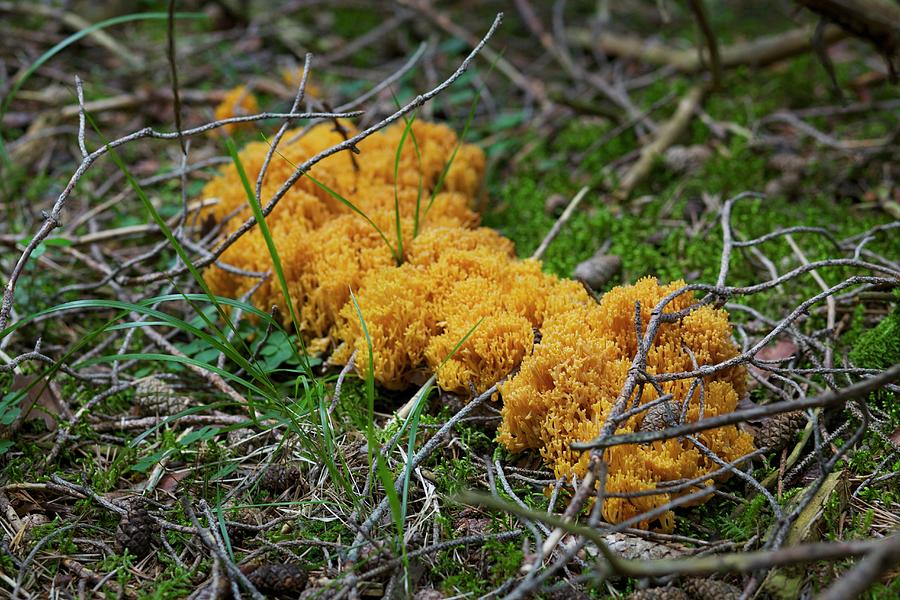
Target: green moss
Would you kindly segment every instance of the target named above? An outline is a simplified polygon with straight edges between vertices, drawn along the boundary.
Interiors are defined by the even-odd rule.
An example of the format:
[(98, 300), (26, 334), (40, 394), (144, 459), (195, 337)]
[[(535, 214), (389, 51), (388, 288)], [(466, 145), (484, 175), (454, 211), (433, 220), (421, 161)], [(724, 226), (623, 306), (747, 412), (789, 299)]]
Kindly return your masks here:
[[(685, 234), (684, 217), (689, 203), (695, 203), (704, 195), (720, 202), (743, 191), (763, 191), (767, 183), (779, 175), (766, 166), (774, 148), (752, 148), (746, 139), (734, 134), (725, 146), (717, 146), (711, 159), (695, 173), (677, 176), (659, 163), (634, 195), (650, 200), (633, 213), (617, 214), (610, 208), (606, 193), (612, 182), (603, 168), (637, 148), (637, 140), (631, 130), (592, 150), (593, 146), (612, 126), (594, 120), (574, 119), (554, 137), (522, 141), (530, 150), (512, 175), (490, 181), (490, 193), (497, 203), (484, 217), (485, 224), (497, 229), (515, 242), (520, 256), (530, 256), (557, 218), (544, 212), (544, 200), (554, 193), (570, 197), (584, 184), (593, 187), (581, 211), (572, 218), (550, 247), (544, 259), (545, 270), (567, 277), (578, 263), (590, 257), (609, 238), (610, 252), (623, 259), (623, 280), (629, 282), (648, 274), (667, 281), (680, 278), (709, 282), (716, 279), (722, 237), (714, 213), (705, 213), (697, 234)], [(747, 237), (762, 235), (781, 225), (826, 226), (837, 239), (888, 221), (887, 217), (822, 189), (821, 182), (829, 180), (838, 166), (825, 157), (812, 163), (803, 176), (797, 200), (778, 195), (763, 201), (743, 201), (734, 209), (733, 227)], [(745, 126), (784, 107), (799, 108), (821, 101), (828, 94), (826, 86), (807, 85), (823, 75), (813, 56), (803, 56), (777, 67), (767, 79), (748, 67), (727, 72), (725, 93), (709, 95), (703, 107), (715, 120)], [(790, 288), (748, 300), (751, 305), (781, 309), (821, 291), (810, 276), (790, 283)], [(680, 95), (690, 85), (686, 79), (665, 80), (647, 87), (634, 96), (635, 103), (645, 108), (672, 91)], [(766, 275), (742, 253), (735, 253), (728, 283), (739, 285), (760, 282)], [(799, 234), (794, 238), (811, 261), (835, 256), (836, 250), (823, 236)], [(790, 247), (782, 240), (774, 240), (761, 248), (781, 271), (798, 263)], [(686, 143), (709, 143), (711, 133), (701, 119), (693, 119)], [(900, 251), (900, 244), (881, 234), (872, 249), (888, 257)], [(844, 279), (850, 271), (827, 268), (822, 275), (831, 285)], [(872, 132), (890, 130), (895, 117), (888, 117), (886, 122), (868, 126)], [(661, 123), (674, 108), (674, 102), (653, 115)]]
[(517, 540), (510, 541), (490, 540), (484, 546), (486, 552), (493, 557), (493, 562), (489, 567), (489, 571), (492, 581), (499, 583), (507, 578), (512, 577), (517, 573), (522, 563), (524, 556), (521, 542)]
[[(297, 529), (284, 533), (280, 531), (267, 533), (264, 535), (270, 543), (300, 539), (310, 539), (328, 542), (339, 542), (348, 535), (348, 531), (344, 524), (337, 520), (328, 522), (315, 519), (303, 519), (297, 521), (295, 525)], [(310, 547), (304, 555), (305, 562), (312, 568), (320, 567), (328, 563), (325, 549), (318, 547)]]
[[(883, 370), (900, 363), (900, 304), (896, 304), (892, 312), (885, 317), (873, 328), (860, 334), (848, 356), (856, 367)], [(900, 424), (900, 405), (896, 401), (896, 393), (883, 389), (871, 394), (871, 406), (885, 413), (893, 425)], [(866, 434), (866, 448), (878, 447), (884, 442), (873, 434)], [(895, 295), (900, 296), (900, 291), (895, 291)]]
[[(432, 572), (441, 574), (440, 588), (448, 595), (469, 595), (479, 597), (493, 590), (507, 579), (516, 575), (524, 557), (520, 540), (505, 541), (493, 539), (487, 541), (480, 549), (472, 550), (464, 548), (460, 550), (446, 550), (437, 554), (435, 567)], [(458, 560), (459, 555), (467, 556), (468, 560), (464, 561)]]
[[(172, 598), (188, 596), (197, 587), (193, 580), (195, 572), (186, 570), (172, 563), (162, 576), (158, 577), (149, 591), (142, 590), (138, 592), (138, 598), (142, 600), (166, 600)], [(160, 560), (169, 559), (160, 552)]]
[(876, 582), (866, 593), (871, 600), (892, 600), (900, 597), (900, 577), (894, 577), (887, 583)]
[(850, 358), (857, 367), (883, 370), (900, 362), (900, 305), (899, 305), (875, 327), (860, 336), (850, 353)]

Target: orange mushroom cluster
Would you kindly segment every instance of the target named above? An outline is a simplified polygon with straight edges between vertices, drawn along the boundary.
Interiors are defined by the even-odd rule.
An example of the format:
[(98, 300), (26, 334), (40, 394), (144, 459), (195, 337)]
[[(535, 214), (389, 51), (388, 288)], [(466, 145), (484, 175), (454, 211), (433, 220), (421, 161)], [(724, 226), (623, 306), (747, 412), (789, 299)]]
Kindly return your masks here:
[[(453, 131), (441, 125), (416, 122), (404, 145), (404, 126), (395, 126), (359, 142), (359, 153), (339, 152), (319, 162), (286, 193), (267, 220), (277, 247), (303, 336), (335, 346), (331, 361), (344, 364), (356, 351), (358, 372), (365, 373), (371, 360), (376, 381), (387, 388), (403, 388), (421, 371), (436, 374), (440, 388), (455, 392), (483, 391), (519, 368), (500, 388), (504, 404), (499, 440), (513, 452), (536, 448), (559, 476), (585, 475), (588, 453), (572, 451), (570, 443), (595, 438), (618, 396), (637, 348), (634, 320), (635, 302), (639, 300), (644, 328), (658, 300), (684, 283), (660, 286), (654, 278), (611, 290), (598, 305), (579, 283), (543, 273), (539, 261), (515, 259), (513, 243), (488, 228), (478, 228), (478, 215), (470, 209), (483, 177), (485, 157), (477, 147), (460, 144)], [(611, 493), (652, 489), (660, 482), (701, 476), (720, 467), (687, 441), (669, 440), (642, 446), (620, 446), (604, 451), (610, 467), (607, 488)], [(736, 352), (725, 311), (703, 307), (674, 323), (663, 325), (648, 356), (649, 373), (681, 371), (731, 358)], [(264, 205), (301, 163), (356, 133), (350, 124), (287, 133), (261, 184)], [(701, 393), (705, 416), (732, 411), (745, 390), (745, 371), (737, 368), (708, 377), (689, 399), (689, 381), (666, 382), (662, 388), (690, 421), (699, 418)], [(251, 212), (236, 169), (230, 165), (206, 185), (203, 196), (218, 200), (210, 210), (232, 232)], [(221, 260), (239, 270), (256, 273), (271, 271), (271, 261), (262, 235), (254, 228), (224, 253)], [(727, 461), (752, 451), (752, 439), (732, 426), (698, 434), (699, 441)], [(672, 496), (661, 494), (630, 499), (610, 498), (604, 504), (604, 517), (616, 523), (668, 502)], [(214, 293), (237, 297), (249, 291), (258, 280), (213, 265), (204, 275)], [(259, 141), (246, 146), (239, 157), (251, 181), (255, 182), (270, 146)], [(287, 316), (278, 284), (270, 277), (253, 295), (254, 303), (265, 309), (277, 304)], [(386, 234), (395, 245), (389, 248), (374, 226), (334, 196), (348, 199)], [(668, 311), (682, 310), (695, 300), (685, 293), (669, 305)], [(619, 432), (633, 431), (641, 426), (643, 413), (620, 424)], [(402, 263), (397, 261), (397, 207), (402, 243)], [(368, 341), (349, 293), (352, 289), (365, 322)], [(646, 385), (640, 402), (652, 402), (658, 392)], [(669, 512), (659, 520), (664, 529), (673, 527)]]
[[(618, 287), (605, 294), (599, 304), (583, 306), (548, 317), (543, 324), (541, 343), (524, 359), (516, 376), (500, 386), (503, 402), (499, 440), (513, 453), (536, 448), (558, 477), (585, 476), (590, 455), (570, 449), (571, 442), (594, 440), (610, 413), (627, 377), (638, 344), (634, 321), (635, 303), (640, 302), (642, 331), (646, 331), (651, 311), (664, 297), (684, 285), (681, 281), (661, 286), (654, 278), (644, 278), (634, 285)], [(616, 493), (654, 489), (658, 483), (699, 477), (721, 467), (686, 439), (671, 439), (643, 445), (622, 445), (607, 449), (603, 456), (609, 466), (606, 491)], [(652, 374), (691, 371), (698, 365), (715, 364), (737, 355), (726, 312), (706, 306), (696, 309), (679, 321), (662, 325), (647, 356), (646, 372)], [(662, 392), (673, 396), (670, 401), (679, 412), (685, 403), (687, 422), (698, 420), (702, 403), (704, 416), (709, 417), (733, 411), (746, 389), (746, 374), (742, 366), (715, 373), (690, 395), (690, 379), (661, 383)], [(697, 434), (698, 441), (728, 462), (754, 451), (752, 437), (731, 425)], [(615, 524), (672, 501), (670, 493), (629, 498), (606, 498), (603, 507), (604, 518)], [(694, 303), (693, 294), (682, 294), (667, 306), (666, 312), (679, 312)], [(620, 423), (617, 433), (639, 430), (647, 411)], [(660, 397), (653, 386), (645, 385), (639, 401), (644, 405)], [(675, 519), (670, 510), (658, 518), (662, 528), (670, 531)]]

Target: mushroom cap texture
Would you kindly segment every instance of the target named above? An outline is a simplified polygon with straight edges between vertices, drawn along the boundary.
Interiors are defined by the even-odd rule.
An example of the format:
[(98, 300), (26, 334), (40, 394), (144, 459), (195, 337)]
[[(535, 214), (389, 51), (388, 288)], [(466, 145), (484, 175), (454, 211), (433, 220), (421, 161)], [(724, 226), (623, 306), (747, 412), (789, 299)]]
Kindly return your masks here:
[[(314, 179), (348, 200), (380, 227), (397, 250), (397, 226), (403, 238), (403, 262), (398, 266), (390, 249), (372, 225), (308, 177), (300, 177), (266, 219), (276, 244), (304, 339), (324, 339), (335, 347), (330, 361), (343, 364), (356, 352), (356, 371), (365, 375), (371, 363), (375, 379), (386, 388), (399, 389), (408, 385), (419, 371), (435, 372), (440, 388), (453, 392), (482, 391), (515, 372), (499, 389), (503, 402), (499, 441), (513, 453), (536, 448), (558, 477), (585, 476), (590, 453), (571, 450), (570, 443), (595, 438), (617, 400), (638, 348), (634, 309), (638, 302), (642, 333), (655, 306), (685, 284), (680, 281), (661, 286), (653, 277), (610, 290), (598, 305), (580, 283), (542, 272), (540, 261), (516, 259), (513, 244), (493, 230), (478, 227), (478, 215), (470, 208), (479, 192), (485, 168), (484, 154), (476, 147), (461, 143), (449, 127), (416, 121), (397, 158), (405, 127), (397, 125), (359, 141), (359, 155), (344, 151), (325, 157), (308, 171)], [(646, 372), (655, 374), (689, 371), (737, 356), (726, 311), (702, 305), (660, 328), (647, 354)], [(608, 448), (603, 455), (609, 466), (606, 488), (609, 493), (656, 489), (657, 483), (700, 477), (722, 466), (686, 438)], [(672, 394), (671, 404), (688, 421), (732, 411), (747, 388), (743, 366), (715, 372), (692, 387), (691, 379), (663, 382), (661, 392)], [(342, 123), (343, 133), (330, 124), (287, 133), (273, 157), (261, 186), (264, 206), (301, 163), (357, 133), (351, 123)], [(218, 201), (207, 209), (229, 234), (252, 213), (234, 165), (228, 165), (204, 187), (203, 196)], [(272, 271), (271, 259), (259, 228), (253, 228), (222, 254), (221, 261), (251, 274)], [(732, 425), (700, 433), (694, 439), (727, 462), (753, 451), (752, 438)], [(677, 494), (658, 494), (629, 498), (607, 498), (602, 509), (606, 520), (617, 523), (670, 502)], [(258, 286), (258, 280), (213, 266), (204, 273), (212, 292), (238, 298)], [(270, 276), (251, 297), (263, 311), (277, 305), (286, 321), (288, 315), (278, 283)], [(239, 156), (251, 182), (256, 182), (270, 148), (256, 141), (243, 148)], [(696, 303), (690, 291), (670, 298), (664, 312), (684, 311)], [(660, 393), (646, 384), (626, 404), (651, 402)], [(619, 424), (618, 432), (638, 431), (647, 413), (642, 412)], [(672, 510), (657, 518), (662, 530), (674, 527)]]

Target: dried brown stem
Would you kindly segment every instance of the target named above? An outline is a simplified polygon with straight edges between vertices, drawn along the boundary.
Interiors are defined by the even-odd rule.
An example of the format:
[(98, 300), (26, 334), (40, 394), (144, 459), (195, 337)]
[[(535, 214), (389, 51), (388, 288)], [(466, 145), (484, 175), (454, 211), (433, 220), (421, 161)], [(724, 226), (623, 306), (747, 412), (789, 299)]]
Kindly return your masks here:
[(709, 59), (709, 68), (712, 74), (712, 80), (713, 86), (716, 90), (721, 86), (722, 74), (722, 69), (720, 53), (717, 39), (709, 21), (706, 8), (702, 0), (689, 0), (688, 4), (696, 19), (702, 34), (706, 42), (708, 50), (708, 57), (701, 56), (701, 60), (705, 58)]

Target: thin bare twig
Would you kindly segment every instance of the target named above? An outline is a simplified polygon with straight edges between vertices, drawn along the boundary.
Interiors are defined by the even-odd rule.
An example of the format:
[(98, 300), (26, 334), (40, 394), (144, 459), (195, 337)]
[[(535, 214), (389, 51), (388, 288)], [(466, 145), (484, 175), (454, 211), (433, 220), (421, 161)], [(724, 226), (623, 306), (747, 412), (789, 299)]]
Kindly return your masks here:
[(581, 188), (569, 203), (564, 211), (553, 225), (548, 233), (531, 256), (532, 259), (541, 260), (547, 249), (577, 209), (582, 200), (586, 195), (590, 188), (586, 186)]

